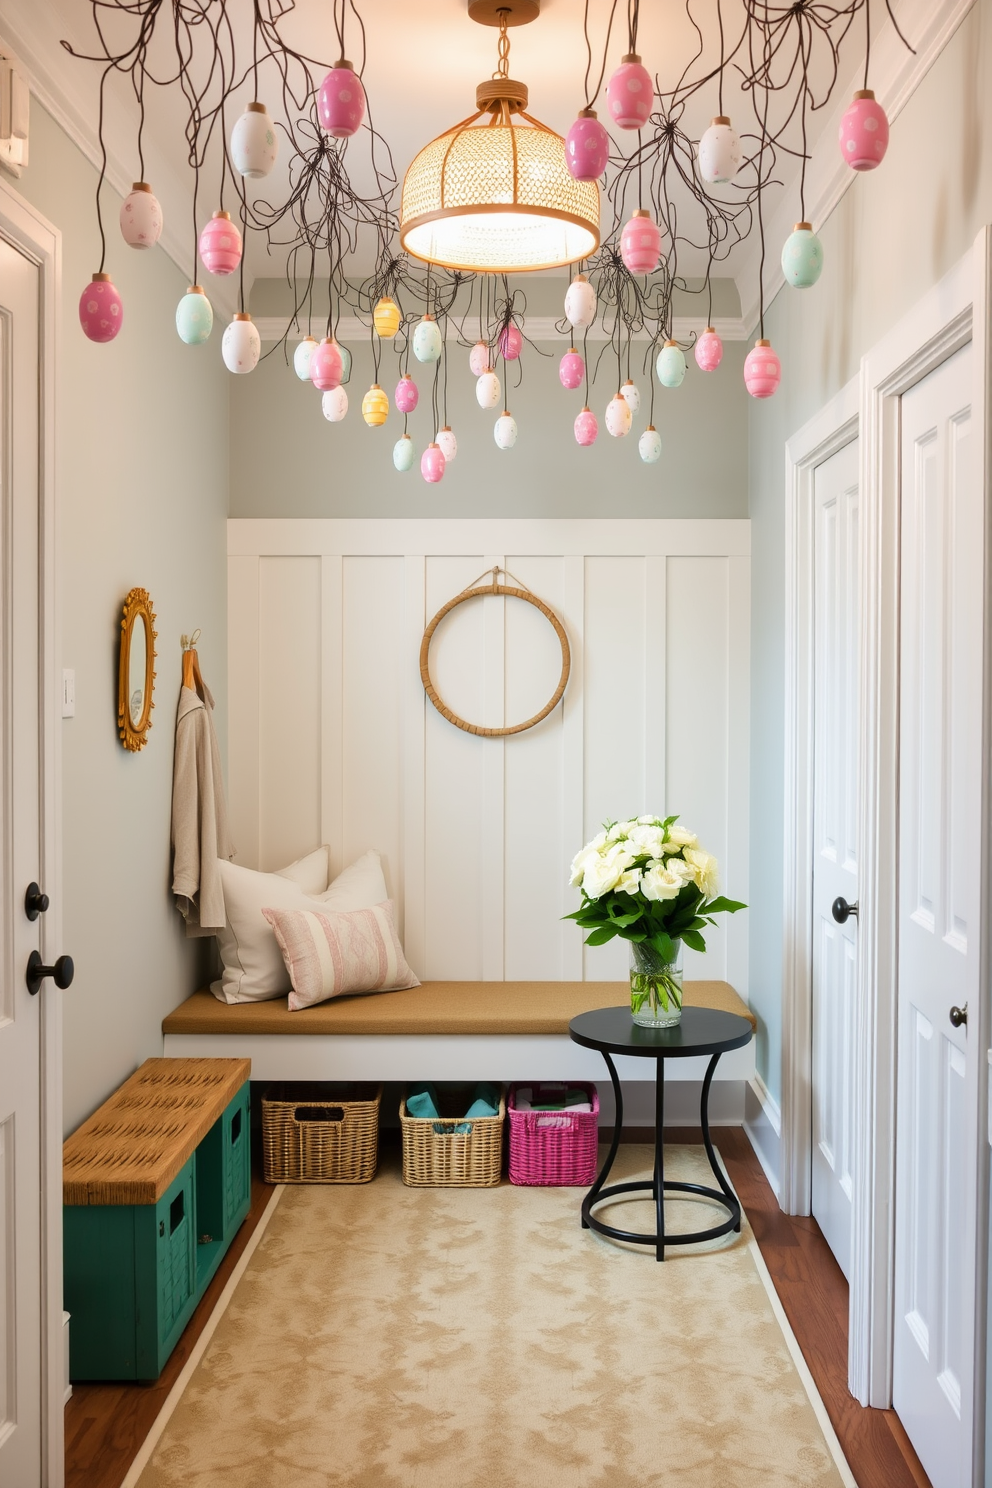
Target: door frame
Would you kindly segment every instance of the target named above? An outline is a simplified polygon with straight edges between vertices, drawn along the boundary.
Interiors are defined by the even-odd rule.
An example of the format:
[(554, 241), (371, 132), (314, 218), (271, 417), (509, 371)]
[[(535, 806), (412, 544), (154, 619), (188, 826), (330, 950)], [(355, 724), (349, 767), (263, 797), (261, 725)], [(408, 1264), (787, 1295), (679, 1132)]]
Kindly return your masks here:
[[(41, 801), (40, 854), (41, 881), (50, 897), (51, 907), (41, 922), (41, 952), (49, 965), (62, 948), (61, 717), (58, 682), (60, 609), (58, 595), (56, 474), (56, 374), (61, 322), (62, 235), (0, 174), (0, 235), (39, 267), (39, 320), (39, 717)], [(40, 996), (41, 1202), (42, 1364), (42, 1488), (60, 1488), (64, 1481), (64, 1374), (62, 1246), (62, 998), (50, 988)]]

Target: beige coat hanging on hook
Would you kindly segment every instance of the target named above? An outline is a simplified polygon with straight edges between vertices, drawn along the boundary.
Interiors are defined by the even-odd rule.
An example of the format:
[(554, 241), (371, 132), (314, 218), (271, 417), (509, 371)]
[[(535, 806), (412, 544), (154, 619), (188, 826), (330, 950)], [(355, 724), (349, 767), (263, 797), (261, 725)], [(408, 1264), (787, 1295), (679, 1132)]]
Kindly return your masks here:
[[(490, 583), (468, 587), (446, 603), (435, 615), (426, 628), (420, 650), (420, 675), (426, 694), (439, 713), (453, 725), (471, 734), (486, 737), (501, 737), (526, 731), (547, 717), (563, 697), (570, 672), (570, 649), (565, 629), (551, 608), (526, 588), (499, 583), (500, 572), (513, 577), (497, 566), (492, 569)], [(492, 595), (516, 598), (532, 605), (546, 617), (555, 631), (561, 647), (562, 663), (559, 681), (551, 698), (544, 708), (527, 720), (517, 724), (498, 728), (486, 727), (465, 721), (452, 711), (437, 694), (430, 677), (429, 656), (431, 641), (438, 624), (457, 606), (472, 598)]]

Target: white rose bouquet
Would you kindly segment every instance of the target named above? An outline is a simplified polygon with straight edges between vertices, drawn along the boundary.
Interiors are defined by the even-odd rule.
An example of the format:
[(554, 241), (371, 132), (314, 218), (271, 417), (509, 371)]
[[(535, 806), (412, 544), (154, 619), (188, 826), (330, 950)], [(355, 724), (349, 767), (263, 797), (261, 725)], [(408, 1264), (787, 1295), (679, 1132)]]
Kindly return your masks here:
[(645, 1011), (644, 1021), (676, 1021), (682, 1004), (681, 972), (673, 973), (682, 942), (702, 953), (706, 948), (703, 930), (715, 924), (713, 915), (745, 908), (745, 904), (718, 895), (717, 859), (700, 847), (695, 834), (677, 825), (679, 817), (643, 817), (605, 824), (604, 829), (576, 855), (571, 866), (571, 884), (582, 889), (582, 906), (567, 917), (589, 932), (584, 944), (598, 946), (619, 935), (637, 949), (632, 956), (631, 991), (633, 1016)]

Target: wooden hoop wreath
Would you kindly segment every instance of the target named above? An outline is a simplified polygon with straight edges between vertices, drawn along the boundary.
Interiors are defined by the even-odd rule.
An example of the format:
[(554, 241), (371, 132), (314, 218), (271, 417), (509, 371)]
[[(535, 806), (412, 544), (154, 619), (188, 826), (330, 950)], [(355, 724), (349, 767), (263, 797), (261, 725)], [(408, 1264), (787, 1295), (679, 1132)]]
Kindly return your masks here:
[[(493, 570), (493, 578), (491, 583), (466, 589), (447, 602), (432, 619), (425, 630), (420, 651), (420, 669), (421, 679), (427, 696), (440, 714), (453, 725), (473, 735), (488, 737), (502, 737), (526, 731), (540, 722), (557, 706), (565, 691), (570, 671), (570, 649), (566, 633), (561, 623), (550, 607), (528, 590), (496, 582), (499, 570)], [(494, 595), (517, 598), (531, 604), (549, 620), (558, 637), (562, 654), (562, 666), (559, 681), (553, 696), (543, 709), (524, 722), (500, 728), (488, 728), (467, 722), (454, 713), (438, 695), (431, 681), (429, 671), (429, 655), (431, 640), (438, 625), (451, 610), (471, 598)]]

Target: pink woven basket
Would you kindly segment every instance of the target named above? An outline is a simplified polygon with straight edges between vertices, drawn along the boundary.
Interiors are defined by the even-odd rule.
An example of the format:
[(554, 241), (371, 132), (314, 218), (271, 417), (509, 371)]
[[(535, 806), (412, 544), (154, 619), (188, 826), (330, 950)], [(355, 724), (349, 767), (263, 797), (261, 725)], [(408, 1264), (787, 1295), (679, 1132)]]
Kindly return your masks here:
[[(568, 1083), (522, 1083), (511, 1085), (508, 1106), (510, 1131), (509, 1154), (509, 1175), (511, 1183), (523, 1186), (591, 1186), (597, 1174), (599, 1102), (596, 1085), (573, 1081)], [(591, 1112), (570, 1111), (548, 1112), (516, 1109), (517, 1089), (531, 1089), (533, 1103), (553, 1103), (567, 1088), (584, 1090), (592, 1106)]]

